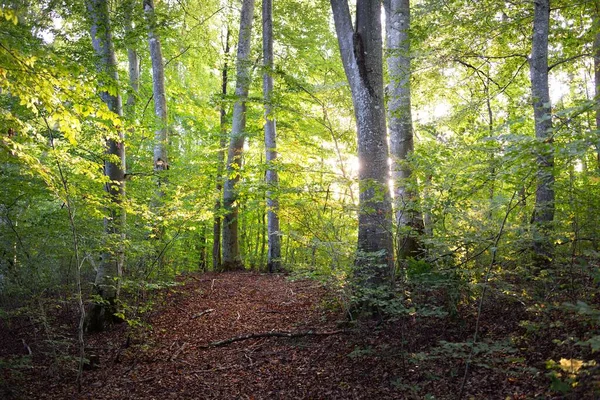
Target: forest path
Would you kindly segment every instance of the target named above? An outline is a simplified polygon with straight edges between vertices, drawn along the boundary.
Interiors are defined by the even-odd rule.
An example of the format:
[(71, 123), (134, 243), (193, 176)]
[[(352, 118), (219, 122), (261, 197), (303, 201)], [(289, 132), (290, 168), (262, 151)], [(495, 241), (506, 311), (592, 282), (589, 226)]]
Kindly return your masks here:
[[(205, 347), (212, 342), (247, 334), (275, 331), (292, 332), (329, 332), (341, 330), (336, 326), (343, 317), (338, 307), (326, 306), (331, 299), (324, 287), (314, 281), (290, 281), (285, 276), (248, 273), (209, 274), (187, 276), (184, 284), (166, 297), (166, 303), (150, 320), (151, 330), (124, 350), (125, 339), (123, 332), (117, 337), (112, 332), (90, 336), (87, 345), (100, 353), (99, 369), (85, 372), (80, 398), (101, 399), (263, 399), (404, 398), (390, 382), (390, 363), (379, 363), (375, 356), (369, 360), (348, 356), (360, 341), (365, 349), (374, 344), (375, 337), (369, 338), (354, 332), (290, 338), (268, 337), (245, 340), (217, 347)], [(61, 384), (44, 394), (52, 398), (65, 396), (72, 397), (74, 386)]]

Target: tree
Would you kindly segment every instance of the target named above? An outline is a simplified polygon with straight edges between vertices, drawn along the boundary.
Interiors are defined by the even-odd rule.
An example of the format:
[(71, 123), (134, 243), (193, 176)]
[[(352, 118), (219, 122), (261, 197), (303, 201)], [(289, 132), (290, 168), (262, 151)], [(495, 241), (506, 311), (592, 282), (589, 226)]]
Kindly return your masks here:
[(268, 246), (267, 267), (270, 272), (277, 272), (281, 267), (281, 249), (279, 219), (279, 204), (277, 199), (273, 193), (278, 188), (278, 176), (276, 167), (274, 164), (277, 158), (276, 143), (276, 132), (275, 121), (273, 117), (272, 93), (273, 89), (273, 32), (272, 9), (272, 0), (263, 0), (262, 10), (263, 30), (263, 66), (264, 70), (263, 81), (263, 91), (265, 106), (265, 122), (264, 129), (266, 158), (267, 166), (266, 177), (267, 191), (266, 195), (267, 201), (267, 222)]
[(132, 114), (139, 94), (140, 64), (140, 60), (134, 44), (133, 46), (134, 40), (132, 37), (134, 27), (133, 22), (133, 18), (136, 2), (136, 0), (126, 0), (124, 4), (124, 26), (128, 59), (129, 85), (126, 103), (127, 111)]
[(240, 255), (238, 233), (238, 209), (236, 187), (240, 177), (239, 172), (242, 161), (242, 154), (245, 138), (246, 116), (246, 104), (251, 78), (250, 46), (252, 31), (252, 21), (254, 13), (254, 0), (242, 0), (242, 6), (236, 64), (236, 88), (235, 92), (236, 100), (234, 105), (232, 125), (227, 161), (227, 174), (224, 187), (224, 198), (223, 202), (224, 212), (222, 246), (223, 266), (224, 270), (242, 269), (243, 265)]
[[(125, 194), (125, 149), (123, 132), (120, 130), (106, 138), (106, 158), (104, 162), (104, 172), (108, 180), (105, 189), (113, 204), (104, 220), (104, 229), (107, 236), (114, 238), (118, 241), (122, 240), (124, 212), (122, 204)], [(122, 272), (124, 257), (119, 244), (116, 250), (108, 247), (103, 253), (101, 262), (97, 270), (95, 282), (95, 291), (101, 298), (103, 302), (96, 302), (88, 312), (87, 329), (91, 331), (103, 330), (106, 325), (114, 319), (115, 303), (119, 293), (119, 282)], [(98, 72), (103, 79), (108, 79), (102, 84), (114, 87), (118, 81), (117, 64), (112, 39), (107, 0), (88, 0), (87, 7), (91, 24), (90, 31), (93, 45), (97, 58), (96, 64)], [(117, 92), (105, 90), (99, 94), (110, 110), (121, 117), (122, 105), (120, 96)], [(111, 247), (115, 244), (109, 240), (106, 245)]]
[(156, 17), (153, 0), (144, 0), (144, 11), (148, 26), (148, 36), (152, 69), (154, 106), (158, 127), (155, 132), (154, 149), (154, 170), (158, 172), (169, 169), (167, 150), (168, 140), (168, 122), (165, 83), (165, 76), (161, 45), (157, 29)]
[(224, 162), (225, 162), (225, 148), (227, 144), (226, 136), (227, 134), (227, 117), (226, 102), (228, 79), (228, 65), (230, 49), (230, 30), (228, 25), (225, 34), (224, 57), (224, 61), (222, 69), (221, 89), (220, 116), (220, 121), (219, 144), (217, 164), (217, 182), (216, 186), (217, 194), (217, 199), (215, 203), (213, 229), (213, 247), (212, 251), (213, 263), (213, 269), (217, 270), (221, 268), (222, 261), (221, 256), (221, 231), (222, 227), (221, 222), (222, 218), (221, 214), (221, 203)]
[[(598, 130), (598, 136), (600, 136), (600, 1), (596, 0), (594, 3), (594, 9), (593, 27), (595, 27), (596, 32), (593, 43), (594, 71), (595, 94), (596, 108), (595, 123), (596, 121), (596, 130)], [(596, 144), (597, 156), (597, 169), (600, 170), (600, 139), (598, 139), (598, 143)]]
[(534, 17), (531, 56), (529, 60), (531, 85), (535, 124), (535, 135), (539, 143), (537, 159), (538, 166), (535, 205), (533, 220), (534, 250), (536, 257), (548, 261), (552, 255), (552, 247), (549, 236), (550, 230), (550, 224), (554, 221), (555, 201), (554, 185), (555, 179), (553, 171), (554, 166), (552, 121), (548, 79), (548, 44), (550, 9), (550, 0), (534, 0)]
[(420, 253), (418, 235), (422, 234), (424, 229), (422, 216), (417, 209), (418, 193), (414, 186), (410, 182), (412, 171), (408, 161), (414, 149), (411, 107), (411, 71), (410, 40), (409, 36), (410, 24), (410, 0), (385, 0), (386, 20), (387, 59), (390, 82), (388, 88), (388, 121), (389, 125), (392, 165), (392, 178), (394, 182), (394, 210), (398, 233), (397, 244), (399, 258), (414, 257)]
[(375, 283), (384, 281), (390, 274), (393, 267), (393, 249), (391, 231), (391, 208), (388, 184), (388, 149), (386, 137), (386, 125), (383, 92), (382, 40), (380, 15), (381, 11), (380, 2), (375, 0), (358, 0), (356, 6), (356, 25), (353, 29), (349, 8), (347, 0), (331, 0), (331, 4), (340, 51), (344, 68), (351, 90), (357, 129), (359, 172), (358, 242), (356, 263), (358, 279)]

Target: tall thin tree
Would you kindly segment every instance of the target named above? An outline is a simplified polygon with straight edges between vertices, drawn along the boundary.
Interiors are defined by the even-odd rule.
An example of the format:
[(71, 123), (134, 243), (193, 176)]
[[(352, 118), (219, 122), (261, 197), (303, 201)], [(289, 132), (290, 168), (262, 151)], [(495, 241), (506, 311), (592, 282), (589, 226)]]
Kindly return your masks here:
[(124, 29), (125, 31), (126, 44), (128, 59), (129, 87), (127, 92), (126, 109), (128, 114), (133, 114), (134, 108), (139, 94), (140, 60), (135, 46), (134, 27), (135, 29), (133, 17), (135, 10), (136, 0), (126, 0), (123, 8), (125, 23)]
[(148, 26), (148, 36), (152, 69), (154, 107), (155, 111), (157, 127), (155, 134), (153, 157), (155, 171), (159, 172), (169, 168), (167, 148), (168, 146), (168, 122), (165, 81), (164, 65), (160, 40), (157, 30), (158, 29), (154, 4), (154, 0), (143, 0), (144, 13)]
[(388, 101), (387, 105), (390, 140), (390, 153), (392, 161), (392, 176), (394, 184), (394, 205), (395, 221), (397, 225), (397, 254), (400, 259), (417, 256), (420, 252), (419, 237), (424, 231), (423, 218), (417, 208), (419, 195), (415, 185), (410, 183), (412, 169), (407, 161), (414, 150), (413, 129), (411, 109), (411, 64), (409, 31), (410, 27), (410, 0), (383, 0), (386, 13), (386, 21), (387, 61), (390, 82), (388, 86)]
[(251, 78), (251, 71), (250, 48), (254, 10), (254, 0), (243, 0), (241, 13), (236, 65), (236, 88), (235, 92), (236, 100), (234, 106), (231, 133), (227, 159), (226, 178), (224, 186), (224, 198), (223, 202), (224, 210), (222, 246), (223, 269), (227, 270), (240, 269), (244, 268), (240, 253), (238, 231), (238, 210), (236, 186), (240, 178), (239, 170), (241, 166), (243, 147), (246, 135), (245, 131), (246, 125), (246, 104)]
[(356, 272), (359, 280), (376, 283), (386, 281), (393, 269), (393, 255), (391, 201), (388, 186), (389, 173), (388, 166), (388, 148), (386, 134), (386, 123), (383, 92), (383, 65), (381, 19), (381, 5), (379, 0), (356, 0), (356, 24), (354, 29), (347, 0), (330, 0), (344, 69), (351, 89), (357, 128), (359, 171), (359, 190), (358, 241), (356, 264)]
[(596, 116), (595, 114), (596, 129), (598, 132), (598, 137), (596, 146), (597, 154), (597, 168), (600, 172), (600, 0), (596, 0), (594, 3), (594, 17), (593, 26), (596, 32), (593, 43), (594, 69), (595, 96), (596, 106)]
[[(106, 158), (104, 162), (104, 173), (110, 181), (104, 186), (112, 203), (104, 220), (104, 229), (108, 239), (105, 251), (97, 270), (95, 282), (95, 292), (102, 298), (103, 302), (93, 304), (89, 311), (86, 325), (89, 331), (101, 331), (114, 319), (115, 303), (119, 293), (119, 278), (121, 278), (124, 258), (122, 247), (118, 243), (114, 249), (114, 239), (121, 243), (123, 230), (123, 223), (125, 215), (122, 205), (125, 194), (125, 148), (123, 132), (120, 130), (106, 139)], [(101, 77), (113, 83), (118, 82), (117, 63), (113, 45), (107, 0), (87, 0), (87, 8), (91, 24), (90, 31), (94, 50), (97, 58), (96, 67)], [(103, 91), (100, 96), (109, 109), (115, 114), (122, 115), (121, 95)]]
[(226, 101), (227, 95), (230, 43), (230, 31), (229, 24), (226, 28), (224, 51), (224, 62), (222, 70), (221, 90), (220, 119), (219, 146), (219, 150), (217, 154), (217, 181), (216, 185), (217, 193), (217, 199), (215, 203), (213, 227), (213, 247), (212, 251), (213, 267), (214, 271), (220, 269), (222, 264), (221, 251), (221, 231), (222, 227), (221, 223), (222, 219), (221, 212), (221, 200), (223, 185), (223, 174), (225, 158), (225, 148), (227, 144), (227, 114)]
[(275, 272), (281, 269), (281, 251), (279, 215), (279, 203), (275, 193), (278, 187), (278, 175), (275, 163), (277, 158), (276, 143), (276, 127), (273, 115), (272, 97), (273, 87), (273, 31), (272, 8), (272, 0), (263, 0), (262, 7), (263, 37), (263, 66), (264, 70), (263, 79), (263, 92), (265, 107), (265, 123), (264, 127), (266, 160), (267, 164), (266, 177), (267, 190), (266, 194), (267, 212), (267, 226), (268, 244), (267, 267), (269, 272)]
[(552, 258), (552, 245), (549, 237), (552, 223), (554, 219), (555, 205), (555, 196), (554, 187), (555, 179), (553, 171), (554, 163), (554, 157), (552, 147), (553, 138), (548, 76), (548, 45), (550, 10), (550, 0), (534, 0), (534, 15), (531, 58), (529, 60), (534, 117), (535, 133), (538, 142), (537, 166), (538, 164), (536, 194), (533, 220), (534, 250), (538, 263), (546, 263)]

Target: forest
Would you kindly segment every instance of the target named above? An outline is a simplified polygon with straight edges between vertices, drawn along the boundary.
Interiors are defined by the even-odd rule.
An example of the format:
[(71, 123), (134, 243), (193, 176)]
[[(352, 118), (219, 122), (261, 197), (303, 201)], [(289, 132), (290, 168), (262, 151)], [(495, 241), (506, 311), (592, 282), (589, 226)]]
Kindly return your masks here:
[(163, 399), (598, 399), (600, 393), (600, 0), (0, 0), (0, 398)]

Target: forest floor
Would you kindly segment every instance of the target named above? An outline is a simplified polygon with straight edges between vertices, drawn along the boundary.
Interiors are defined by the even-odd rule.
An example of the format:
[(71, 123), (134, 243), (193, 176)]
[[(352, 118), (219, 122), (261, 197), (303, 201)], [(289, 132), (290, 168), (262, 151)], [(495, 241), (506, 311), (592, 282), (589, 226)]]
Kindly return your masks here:
[[(349, 322), (335, 290), (312, 280), (291, 281), (287, 276), (250, 273), (208, 273), (181, 277), (182, 285), (162, 291), (159, 304), (147, 316), (149, 325), (132, 329), (121, 323), (106, 332), (86, 336), (87, 354), (96, 365), (82, 374), (81, 389), (78, 393), (73, 368), (66, 374), (64, 365), (73, 366), (74, 357), (66, 358), (63, 366), (55, 353), (51, 363), (48, 354), (38, 356), (32, 327), (17, 323), (3, 324), (0, 319), (0, 361), (8, 359), (11, 354), (32, 352), (33, 362), (21, 368), (0, 368), (0, 397), (6, 399), (64, 399), (299, 399), (457, 399), (462, 384), (468, 352), (467, 342), (473, 335), (475, 312), (459, 319), (409, 316), (392, 321)], [(518, 329), (519, 310), (508, 302), (486, 312), (480, 323), (481, 344), (473, 357), (465, 387), (465, 399), (503, 399), (564, 398), (551, 395), (543, 364), (549, 355), (535, 354), (539, 349), (518, 348), (500, 344)], [(252, 334), (257, 337), (217, 344), (216, 342)], [(73, 345), (70, 353), (77, 354)]]

